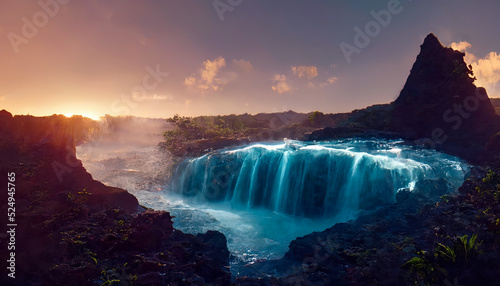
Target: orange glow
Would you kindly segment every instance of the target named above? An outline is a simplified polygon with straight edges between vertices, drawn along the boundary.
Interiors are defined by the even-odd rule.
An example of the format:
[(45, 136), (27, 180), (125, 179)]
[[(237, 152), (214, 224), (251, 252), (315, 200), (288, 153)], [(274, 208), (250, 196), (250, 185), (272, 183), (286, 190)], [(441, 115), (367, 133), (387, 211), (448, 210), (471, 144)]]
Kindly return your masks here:
[(64, 113), (63, 115), (68, 118), (69, 118), (75, 115), (81, 115), (81, 116), (89, 118), (93, 120), (100, 120), (100, 117), (92, 113), (88, 113), (87, 112), (83, 113)]

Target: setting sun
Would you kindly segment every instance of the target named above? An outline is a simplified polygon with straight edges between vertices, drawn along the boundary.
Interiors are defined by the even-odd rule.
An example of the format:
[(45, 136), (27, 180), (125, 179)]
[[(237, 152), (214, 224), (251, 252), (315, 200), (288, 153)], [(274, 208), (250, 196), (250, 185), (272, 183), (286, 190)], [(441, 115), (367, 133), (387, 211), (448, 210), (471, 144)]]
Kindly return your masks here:
[(68, 118), (69, 118), (75, 115), (81, 115), (81, 116), (89, 118), (93, 120), (100, 120), (100, 117), (92, 113), (88, 112), (83, 112), (85, 113), (64, 113), (63, 115)]

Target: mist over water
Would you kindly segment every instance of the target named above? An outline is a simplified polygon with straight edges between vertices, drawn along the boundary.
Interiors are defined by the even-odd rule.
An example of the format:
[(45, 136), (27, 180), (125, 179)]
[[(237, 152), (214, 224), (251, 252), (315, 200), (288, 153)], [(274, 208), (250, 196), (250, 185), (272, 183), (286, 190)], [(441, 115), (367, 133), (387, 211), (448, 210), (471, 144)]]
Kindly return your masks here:
[[(159, 125), (155, 136), (140, 136), (139, 131), (128, 141), (118, 133), (128, 130), (120, 128), (108, 133), (107, 137), (77, 147), (77, 156), (94, 178), (108, 185), (123, 188), (134, 194), (142, 205), (158, 210), (168, 210), (174, 217), (174, 227), (183, 231), (194, 234), (211, 230), (218, 230), (225, 234), (228, 240), (228, 247), (232, 254), (232, 270), (235, 275), (244, 264), (260, 259), (281, 258), (294, 238), (316, 231), (321, 231), (336, 223), (354, 219), (360, 211), (395, 202), (395, 195), (399, 189), (416, 190), (421, 182), (445, 178), (448, 192), (460, 186), (468, 169), (467, 165), (457, 158), (430, 150), (423, 150), (404, 145), (397, 141), (367, 140), (349, 140), (319, 143), (291, 141), (259, 144), (238, 149), (218, 151), (198, 158), (189, 159), (175, 165), (170, 156), (158, 150), (156, 146), (161, 140), (161, 133), (166, 127)], [(214, 188), (218, 193), (214, 195)]]
[(130, 192), (143, 191), (160, 191), (170, 176), (171, 157), (167, 154), (158, 151), (156, 146), (162, 139), (162, 133), (173, 127), (163, 119), (154, 119), (131, 117), (105, 117), (100, 122), (100, 131), (94, 139), (77, 147), (77, 158), (81, 160), (84, 166), (94, 179), (98, 180), (108, 185), (122, 188)]

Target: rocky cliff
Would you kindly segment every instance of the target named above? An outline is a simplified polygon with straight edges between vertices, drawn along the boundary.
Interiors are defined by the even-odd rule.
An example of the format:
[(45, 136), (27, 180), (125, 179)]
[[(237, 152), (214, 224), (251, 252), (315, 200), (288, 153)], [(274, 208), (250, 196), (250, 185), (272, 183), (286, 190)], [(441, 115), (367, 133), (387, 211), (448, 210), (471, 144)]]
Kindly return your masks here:
[[(8, 206), (15, 209), (12, 223), (16, 224), (12, 235), (3, 227), (0, 237), (2, 264), (1, 285), (161, 285), (169, 283), (177, 285), (212, 285), (229, 284), (230, 274), (226, 266), (229, 255), (224, 235), (218, 232), (210, 232), (195, 236), (175, 230), (170, 213), (148, 210), (140, 207), (136, 198), (125, 190), (106, 186), (92, 179), (75, 155), (75, 142), (87, 126), (78, 118), (69, 119), (62, 116), (39, 117), (25, 116), (13, 116), (4, 110), (0, 112), (0, 183), (3, 187), (1, 211), (7, 221)], [(7, 193), (8, 178), (14, 178), (15, 192)], [(8, 277), (6, 272), (11, 273), (15, 278)], [(7, 248), (7, 244), (12, 243), (13, 248)], [(10, 257), (14, 257), (12, 262), (6, 260)]]
[(362, 137), (373, 136), (389, 138), (397, 137), (402, 138), (419, 145), (423, 145), (458, 156), (475, 163), (495, 160), (500, 152), (500, 117), (496, 114), (485, 89), (474, 85), (474, 75), (472, 69), (464, 61), (464, 53), (443, 46), (432, 32), (425, 39), (405, 84), (397, 99), (390, 104), (375, 105), (362, 110), (355, 110), (342, 122), (330, 128), (320, 129), (307, 135), (305, 139), (314, 140), (320, 140), (350, 137)]
[(409, 76), (398, 98), (391, 104), (392, 110), (392, 117), (391, 128), (407, 139), (424, 139), (427, 144), (457, 155), (475, 154), (479, 157), (483, 157), (486, 153), (486, 145), (491, 136), (500, 130), (500, 120), (489, 99), (484, 88), (474, 86), (474, 77), (472, 67), (468, 67), (464, 61), (464, 53), (443, 46), (433, 34), (429, 34), (425, 39), (420, 52), (412, 68)]

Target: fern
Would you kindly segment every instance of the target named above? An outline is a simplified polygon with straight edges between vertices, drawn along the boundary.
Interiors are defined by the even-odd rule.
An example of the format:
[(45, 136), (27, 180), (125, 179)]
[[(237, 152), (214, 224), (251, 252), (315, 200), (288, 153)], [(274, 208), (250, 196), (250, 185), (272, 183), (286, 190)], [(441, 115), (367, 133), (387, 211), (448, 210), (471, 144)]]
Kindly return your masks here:
[(453, 246), (448, 246), (438, 242), (438, 246), (434, 249), (434, 256), (425, 251), (417, 251), (418, 256), (412, 258), (401, 267), (409, 270), (409, 271), (418, 275), (426, 283), (433, 284), (444, 279), (448, 276), (447, 269), (450, 270), (450, 268), (444, 268), (449, 266), (453, 266), (452, 269), (458, 266), (461, 269), (475, 259), (478, 254), (478, 249), (482, 242), (477, 243), (477, 235), (473, 234), (470, 238), (466, 235), (453, 238)]
[(443, 258), (446, 260), (448, 260), (453, 263), (456, 263), (457, 254), (456, 253), (451, 247), (438, 243), (438, 247), (435, 250), (435, 257), (439, 259), (439, 258)]
[(435, 259), (428, 253), (424, 251), (418, 251), (417, 254), (418, 256), (411, 259), (401, 267), (408, 270), (411, 272), (416, 274), (428, 284), (432, 284), (438, 281), (442, 281), (443, 278), (447, 276), (446, 270), (436, 263)]

